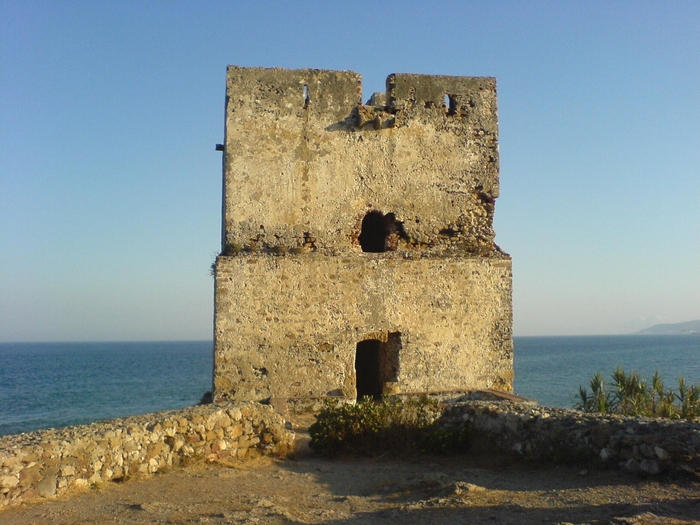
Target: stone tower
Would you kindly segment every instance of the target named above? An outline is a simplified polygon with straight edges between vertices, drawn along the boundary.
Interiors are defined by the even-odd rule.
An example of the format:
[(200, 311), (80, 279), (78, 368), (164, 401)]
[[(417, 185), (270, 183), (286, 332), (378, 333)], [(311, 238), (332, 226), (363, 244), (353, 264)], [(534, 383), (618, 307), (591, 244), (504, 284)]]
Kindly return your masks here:
[(511, 258), (494, 243), (493, 216), (499, 190), (498, 129), (495, 78), (392, 74), (387, 78), (386, 93), (376, 93), (362, 105), (361, 76), (348, 71), (262, 69), (228, 66), (224, 154), (222, 252), (215, 263), (215, 344), (214, 395), (216, 399), (316, 398), (330, 396), (349, 398), (386, 393), (442, 392), (489, 388), (511, 392), (513, 375)]

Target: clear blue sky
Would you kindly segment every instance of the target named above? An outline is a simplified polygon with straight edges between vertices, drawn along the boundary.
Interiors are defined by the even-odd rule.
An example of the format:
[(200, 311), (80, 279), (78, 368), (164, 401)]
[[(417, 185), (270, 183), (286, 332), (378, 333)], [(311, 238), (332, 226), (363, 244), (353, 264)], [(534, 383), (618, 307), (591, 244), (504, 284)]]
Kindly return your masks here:
[(497, 243), (514, 257), (514, 335), (599, 334), (631, 332), (656, 323), (700, 319), (700, 1), (513, 2), (430, 2), (416, 1), (348, 2), (0, 1), (0, 341), (164, 340), (212, 338), (213, 282), (208, 269), (220, 247), (221, 156), (213, 147), (223, 140), (225, 65), (351, 69), (363, 75), (365, 96), (383, 89), (386, 75), (395, 72), (498, 77), (502, 193), (496, 204)]

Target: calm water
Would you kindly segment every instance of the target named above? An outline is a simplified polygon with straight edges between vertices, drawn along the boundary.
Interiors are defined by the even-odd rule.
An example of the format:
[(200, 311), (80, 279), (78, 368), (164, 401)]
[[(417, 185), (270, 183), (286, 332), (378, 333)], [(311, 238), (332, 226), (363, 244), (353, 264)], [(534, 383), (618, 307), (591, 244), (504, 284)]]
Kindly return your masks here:
[[(212, 384), (212, 341), (198, 342), (0, 344), (0, 435), (30, 431), (35, 429), (79, 424), (105, 419), (195, 405)], [(515, 337), (515, 392), (537, 400), (543, 405), (570, 407), (580, 384), (586, 384), (596, 371), (608, 378), (617, 365), (628, 371), (638, 371), (649, 378), (657, 369), (668, 386), (675, 386), (681, 374), (690, 383), (700, 384), (700, 336), (648, 336)]]
[(514, 337), (515, 351), (515, 393), (537, 400), (542, 405), (570, 408), (581, 384), (587, 386), (595, 373), (600, 372), (608, 383), (613, 370), (620, 365), (626, 372), (636, 371), (649, 380), (657, 369), (667, 388), (677, 388), (678, 376), (683, 376), (688, 384), (700, 384), (700, 335), (620, 335), (616, 336), (522, 337)]
[(204, 393), (212, 388), (213, 353), (211, 341), (194, 342), (88, 343), (34, 343), (0, 344), (0, 435), (23, 432), (43, 428), (87, 423), (99, 420), (191, 406), (198, 403)]

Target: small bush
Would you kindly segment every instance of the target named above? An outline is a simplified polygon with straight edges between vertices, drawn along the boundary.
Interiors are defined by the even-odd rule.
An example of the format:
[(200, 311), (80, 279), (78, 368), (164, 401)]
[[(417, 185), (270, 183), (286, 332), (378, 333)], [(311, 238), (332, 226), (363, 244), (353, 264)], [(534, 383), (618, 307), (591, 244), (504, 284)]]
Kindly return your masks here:
[(336, 401), (328, 401), (316, 417), (316, 421), (309, 429), (311, 440), (310, 447), (321, 455), (333, 457), (340, 455), (377, 456), (389, 453), (393, 455), (402, 455), (419, 453), (436, 454), (444, 454), (465, 451), (468, 447), (470, 432), (464, 428), (442, 427), (436, 422), (442, 414), (442, 410), (437, 403), (426, 398), (402, 401), (395, 398), (386, 398), (378, 403), (367, 397), (355, 404), (340, 404)]
[(657, 371), (653, 374), (651, 385), (636, 372), (628, 374), (619, 367), (612, 373), (612, 386), (607, 389), (601, 374), (596, 374), (590, 381), (590, 391), (583, 386), (579, 387), (578, 399), (574, 404), (574, 408), (589, 413), (618, 414), (641, 417), (659, 417), (692, 420), (700, 418), (700, 385), (687, 386), (683, 377), (679, 378), (678, 391), (667, 390)]

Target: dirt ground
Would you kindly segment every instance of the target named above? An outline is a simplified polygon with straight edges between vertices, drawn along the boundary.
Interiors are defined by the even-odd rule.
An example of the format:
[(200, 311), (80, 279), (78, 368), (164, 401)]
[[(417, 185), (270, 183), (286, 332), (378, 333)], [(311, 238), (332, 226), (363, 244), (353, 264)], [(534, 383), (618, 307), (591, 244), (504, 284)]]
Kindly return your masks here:
[(53, 500), (33, 503), (0, 511), (0, 522), (4, 525), (35, 524), (98, 524), (108, 523), (141, 524), (151, 523), (174, 524), (208, 523), (215, 524), (294, 524), (399, 523), (403, 525), (422, 524), (601, 524), (700, 524), (700, 482), (691, 480), (643, 480), (615, 472), (587, 472), (568, 468), (503, 465), (462, 457), (397, 460), (382, 458), (355, 460), (325, 460), (302, 451), (295, 460), (283, 460), (264, 457), (228, 464), (199, 464), (118, 484), (108, 483), (89, 491)]

